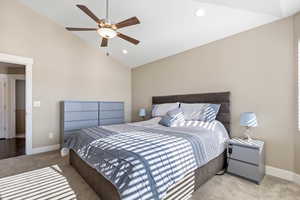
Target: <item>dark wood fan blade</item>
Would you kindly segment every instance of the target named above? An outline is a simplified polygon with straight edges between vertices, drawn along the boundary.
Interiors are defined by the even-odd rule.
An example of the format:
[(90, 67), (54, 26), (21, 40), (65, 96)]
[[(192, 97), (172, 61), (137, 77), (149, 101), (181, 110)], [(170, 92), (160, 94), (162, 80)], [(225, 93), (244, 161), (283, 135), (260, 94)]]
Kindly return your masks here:
[(134, 25), (139, 24), (140, 24), (140, 22), (137, 17), (133, 17), (131, 18), (130, 18), (116, 24), (114, 25), (119, 29), (125, 27)]
[(107, 47), (108, 45), (108, 39), (107, 38), (103, 38), (101, 43), (101, 47)]
[(65, 28), (69, 31), (95, 31), (98, 29), (96, 28), (79, 28), (67, 27)]
[(90, 10), (88, 10), (90, 9), (83, 5), (75, 5), (80, 9), (86, 14), (93, 19), (96, 23), (100, 23), (102, 21)]
[(137, 40), (128, 36), (121, 33), (118, 33), (118, 37), (119, 37), (127, 41), (136, 45), (140, 43), (141, 42)]

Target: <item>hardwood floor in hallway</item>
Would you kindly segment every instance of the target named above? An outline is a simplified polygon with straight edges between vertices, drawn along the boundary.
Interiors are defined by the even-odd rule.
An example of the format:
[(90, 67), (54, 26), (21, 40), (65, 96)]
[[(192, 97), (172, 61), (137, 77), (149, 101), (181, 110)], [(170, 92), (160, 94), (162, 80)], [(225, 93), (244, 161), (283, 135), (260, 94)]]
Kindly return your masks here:
[(4, 159), (18, 156), (25, 155), (25, 138), (14, 138), (12, 139), (0, 139), (0, 159)]

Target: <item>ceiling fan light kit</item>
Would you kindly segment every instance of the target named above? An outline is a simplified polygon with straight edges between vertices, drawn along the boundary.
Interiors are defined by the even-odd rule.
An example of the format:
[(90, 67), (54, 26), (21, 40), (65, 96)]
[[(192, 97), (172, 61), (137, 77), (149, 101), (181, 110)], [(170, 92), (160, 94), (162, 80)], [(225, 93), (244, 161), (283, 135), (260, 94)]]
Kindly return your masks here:
[(97, 31), (98, 34), (102, 37), (107, 39), (111, 39), (115, 37), (117, 34), (116, 30), (115, 30), (111, 28), (99, 28)]
[(65, 28), (69, 31), (96, 31), (102, 38), (101, 47), (107, 47), (108, 45), (108, 40), (113, 38), (117, 36), (118, 37), (127, 41), (135, 45), (139, 44), (141, 42), (119, 32), (118, 33), (118, 29), (138, 24), (140, 24), (140, 22), (137, 17), (133, 17), (120, 22), (115, 24), (111, 24), (108, 15), (108, 0), (106, 0), (106, 19), (99, 19), (90, 9), (83, 5), (76, 5), (77, 7), (97, 23), (97, 28), (79, 28), (67, 27)]

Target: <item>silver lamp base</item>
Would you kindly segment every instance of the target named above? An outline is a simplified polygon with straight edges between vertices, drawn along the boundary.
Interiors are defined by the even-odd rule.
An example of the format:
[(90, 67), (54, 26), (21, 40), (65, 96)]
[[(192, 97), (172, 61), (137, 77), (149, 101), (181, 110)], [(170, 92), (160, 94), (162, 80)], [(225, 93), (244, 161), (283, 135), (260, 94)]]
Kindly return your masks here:
[(252, 135), (252, 131), (250, 130), (251, 128), (250, 127), (246, 127), (246, 131), (245, 129), (244, 134), (245, 135), (247, 140), (249, 141), (247, 142), (252, 142), (252, 137), (251, 139)]

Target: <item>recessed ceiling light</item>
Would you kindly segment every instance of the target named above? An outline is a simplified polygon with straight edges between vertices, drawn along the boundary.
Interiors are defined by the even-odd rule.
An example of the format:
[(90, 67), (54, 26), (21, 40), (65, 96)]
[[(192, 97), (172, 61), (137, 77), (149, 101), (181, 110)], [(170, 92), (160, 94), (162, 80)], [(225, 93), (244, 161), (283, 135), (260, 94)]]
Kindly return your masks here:
[(127, 54), (129, 52), (125, 49), (123, 49), (122, 52), (123, 54)]
[(203, 9), (198, 9), (196, 12), (196, 16), (201, 17), (205, 16), (206, 14), (205, 10)]

